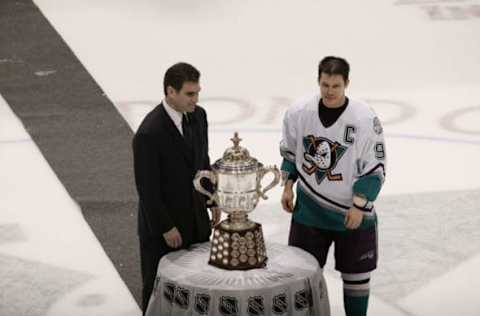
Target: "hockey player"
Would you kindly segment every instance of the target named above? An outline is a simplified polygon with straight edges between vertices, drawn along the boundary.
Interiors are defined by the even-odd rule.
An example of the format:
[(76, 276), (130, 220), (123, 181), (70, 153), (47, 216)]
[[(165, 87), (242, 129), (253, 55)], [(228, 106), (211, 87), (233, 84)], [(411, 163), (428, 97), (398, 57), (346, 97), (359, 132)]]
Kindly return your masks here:
[[(283, 209), (293, 213), (289, 236), (289, 245), (300, 247), (315, 256), (322, 268), (325, 264), (330, 244), (334, 244), (335, 267), (341, 274), (343, 281), (344, 308), (347, 316), (367, 315), (370, 273), (377, 266), (377, 218), (373, 204), (383, 184), (385, 175), (385, 147), (382, 127), (377, 116), (366, 104), (346, 97), (344, 92), (349, 83), (349, 65), (344, 58), (328, 56), (321, 61), (318, 68), (318, 81), (320, 93), (289, 108), (284, 117), (282, 139), (280, 149), (283, 160), (281, 169), (284, 179), (284, 189), (281, 200)], [(294, 205), (293, 185), (296, 181), (297, 197)]]

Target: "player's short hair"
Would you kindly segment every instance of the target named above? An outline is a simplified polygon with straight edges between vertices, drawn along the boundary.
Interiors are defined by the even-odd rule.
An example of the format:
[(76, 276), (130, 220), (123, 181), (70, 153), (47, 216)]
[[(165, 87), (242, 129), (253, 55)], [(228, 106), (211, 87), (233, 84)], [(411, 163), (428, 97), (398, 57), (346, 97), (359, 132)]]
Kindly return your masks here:
[(164, 76), (164, 80), (163, 82), (165, 95), (167, 95), (167, 87), (170, 86), (174, 88), (178, 92), (183, 86), (184, 82), (192, 82), (199, 83), (200, 73), (196, 68), (189, 64), (184, 62), (180, 62), (171, 66), (166, 72)]
[(347, 80), (348, 82), (350, 67), (348, 63), (344, 58), (333, 56), (327, 56), (322, 59), (319, 64), (318, 69), (318, 79), (320, 79), (321, 74), (324, 73), (330, 75), (341, 75), (346, 83)]

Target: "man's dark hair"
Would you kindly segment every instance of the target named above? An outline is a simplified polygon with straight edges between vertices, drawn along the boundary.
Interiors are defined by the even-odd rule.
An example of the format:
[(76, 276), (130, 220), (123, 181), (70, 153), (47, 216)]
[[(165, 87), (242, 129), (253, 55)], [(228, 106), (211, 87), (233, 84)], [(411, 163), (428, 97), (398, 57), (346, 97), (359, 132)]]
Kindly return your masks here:
[(331, 56), (327, 56), (320, 61), (318, 68), (318, 79), (320, 79), (321, 74), (324, 73), (330, 75), (341, 75), (346, 83), (347, 80), (348, 82), (350, 67), (348, 63), (345, 59), (339, 57)]
[(174, 88), (177, 91), (181, 90), (182, 86), (183, 86), (184, 82), (193, 82), (198, 83), (200, 76), (200, 72), (196, 68), (189, 64), (184, 62), (180, 62), (175, 64), (168, 69), (165, 74), (163, 83), (164, 87), (164, 92), (167, 96), (167, 87), (170, 86)]

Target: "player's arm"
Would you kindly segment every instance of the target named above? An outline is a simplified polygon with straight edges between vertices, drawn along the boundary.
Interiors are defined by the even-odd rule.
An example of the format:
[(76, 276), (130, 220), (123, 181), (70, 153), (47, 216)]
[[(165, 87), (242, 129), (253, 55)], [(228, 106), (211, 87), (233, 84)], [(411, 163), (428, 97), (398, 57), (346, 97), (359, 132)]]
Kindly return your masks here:
[(284, 188), (281, 199), (281, 203), (284, 210), (288, 212), (292, 212), (294, 207), (294, 199), (293, 186), (298, 177), (296, 166), (296, 142), (297, 144), (295, 128), (291, 113), (288, 110), (284, 116), (282, 132), (282, 139), (280, 143), (280, 153), (283, 159), (281, 164), (282, 182)]
[(353, 203), (357, 208), (367, 212), (373, 208), (373, 202), (376, 200), (385, 180), (386, 156), (385, 145), (383, 131), (379, 120), (375, 117), (374, 119), (370, 120), (369, 124), (365, 127), (366, 131), (366, 138), (360, 159), (358, 161), (359, 165), (357, 166), (359, 176), (353, 185)]
[(376, 199), (383, 185), (385, 177), (385, 167), (386, 161), (385, 146), (383, 132), (378, 117), (369, 121), (365, 128), (366, 132), (365, 134), (366, 138), (362, 141), (363, 147), (360, 157), (357, 161), (357, 171), (359, 175), (353, 186), (353, 193), (352, 206), (347, 212), (345, 219), (345, 226), (350, 229), (355, 229), (359, 227), (362, 222), (365, 215), (369, 217), (373, 209), (373, 203)]

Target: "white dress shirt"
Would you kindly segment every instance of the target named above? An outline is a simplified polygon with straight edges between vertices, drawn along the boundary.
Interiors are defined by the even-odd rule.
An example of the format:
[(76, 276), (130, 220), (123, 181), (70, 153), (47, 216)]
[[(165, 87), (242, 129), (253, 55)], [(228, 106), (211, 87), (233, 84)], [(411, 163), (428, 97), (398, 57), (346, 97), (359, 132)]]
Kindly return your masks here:
[(183, 113), (179, 112), (177, 112), (174, 108), (170, 106), (166, 100), (165, 98), (162, 102), (166, 111), (172, 120), (182, 136), (183, 136), (182, 121), (182, 119)]

